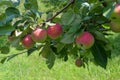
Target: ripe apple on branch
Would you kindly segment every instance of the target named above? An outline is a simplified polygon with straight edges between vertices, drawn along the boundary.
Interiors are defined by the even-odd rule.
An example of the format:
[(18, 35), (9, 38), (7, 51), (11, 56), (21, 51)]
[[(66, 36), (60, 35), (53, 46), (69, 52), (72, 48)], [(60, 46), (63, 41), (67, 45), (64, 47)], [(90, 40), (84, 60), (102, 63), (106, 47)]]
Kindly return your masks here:
[[(46, 63), (48, 67), (48, 68), (52, 68), (55, 62), (56, 58), (59, 58), (65, 61), (67, 61), (68, 60), (70, 56), (74, 56), (75, 60), (75, 65), (80, 66), (87, 64), (90, 57), (88, 56), (92, 56), (96, 64), (104, 68), (106, 68), (108, 59), (111, 55), (111, 52), (113, 48), (109, 43), (110, 43), (109, 39), (105, 36), (108, 36), (110, 31), (116, 32), (120, 32), (119, 23), (120, 6), (117, 1), (112, 1), (106, 0), (106, 2), (100, 0), (96, 2), (92, 1), (72, 0), (67, 1), (67, 0), (63, 1), (53, 0), (56, 2), (51, 4), (51, 0), (49, 0), (46, 4), (45, 0), (40, 2), (44, 4), (52, 7), (48, 7), (49, 9), (45, 11), (43, 9), (43, 12), (39, 10), (37, 0), (25, 0), (24, 5), (24, 7), (25, 11), (21, 12), (20, 10), (15, 7), (19, 6), (19, 4), (12, 3), (14, 5), (7, 8), (6, 7), (5, 13), (1, 14), (2, 18), (0, 16), (0, 35), (4, 36), (5, 34), (10, 35), (9, 40), (11, 41), (7, 43), (9, 49), (10, 46), (17, 48), (20, 47), (24, 50), (19, 53), (14, 54), (6, 56), (5, 57), (1, 59), (1, 63), (3, 63), (20, 54), (26, 53), (29, 55), (28, 56), (37, 50), (39, 51), (39, 55), (44, 57), (46, 59)], [(19, 32), (19, 34), (13, 33), (11, 32), (17, 32), (15, 31)], [(105, 46), (109, 46), (106, 50)], [(106, 24), (111, 26), (107, 27)], [(12, 35), (15, 38), (11, 38)]]

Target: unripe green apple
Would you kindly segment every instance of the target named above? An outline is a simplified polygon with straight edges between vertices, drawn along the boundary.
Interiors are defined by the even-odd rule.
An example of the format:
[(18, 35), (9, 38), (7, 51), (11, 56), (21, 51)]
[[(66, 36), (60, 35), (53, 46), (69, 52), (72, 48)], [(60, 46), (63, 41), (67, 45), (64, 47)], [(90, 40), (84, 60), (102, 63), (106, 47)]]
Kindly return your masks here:
[(47, 28), (47, 32), (48, 36), (52, 39), (55, 39), (59, 37), (62, 33), (63, 32), (62, 27), (59, 23), (55, 23), (57, 24), (50, 26)]
[(44, 42), (46, 40), (47, 36), (47, 31), (44, 29), (40, 28), (36, 28), (31, 34), (31, 36), (33, 40), (33, 41), (38, 42)]
[(88, 49), (92, 47), (94, 43), (94, 39), (93, 35), (89, 32), (85, 31), (87, 32), (84, 32), (76, 37), (76, 44), (77, 44), (83, 47), (83, 48)]
[(25, 48), (29, 48), (33, 47), (34, 43), (34, 41), (32, 39), (30, 34), (27, 34), (22, 40), (22, 44)]
[(78, 67), (81, 67), (83, 64), (83, 60), (82, 60), (79, 58), (78, 57), (75, 61), (75, 65)]

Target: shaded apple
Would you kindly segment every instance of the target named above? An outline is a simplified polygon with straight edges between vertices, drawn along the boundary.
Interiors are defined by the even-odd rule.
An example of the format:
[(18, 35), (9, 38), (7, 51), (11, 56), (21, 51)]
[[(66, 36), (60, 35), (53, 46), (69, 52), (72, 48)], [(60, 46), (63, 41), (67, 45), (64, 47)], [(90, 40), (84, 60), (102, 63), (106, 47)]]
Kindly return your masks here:
[(44, 29), (40, 28), (36, 28), (31, 34), (31, 36), (33, 40), (33, 41), (38, 42), (44, 42), (46, 40), (47, 36), (47, 31)]
[(77, 36), (75, 41), (77, 42), (75, 43), (82, 47), (86, 49), (88, 49), (92, 47), (94, 43), (94, 39), (93, 35), (89, 32), (85, 31), (87, 32), (84, 32)]
[(29, 48), (33, 47), (34, 43), (34, 41), (32, 39), (30, 34), (27, 34), (22, 40), (22, 44), (25, 48)]
[(81, 67), (83, 64), (83, 60), (82, 60), (79, 58), (78, 57), (75, 61), (75, 65), (78, 67)]
[(55, 39), (59, 37), (62, 33), (63, 32), (62, 27), (59, 23), (55, 23), (57, 24), (50, 26), (47, 28), (47, 32), (48, 36), (52, 39)]

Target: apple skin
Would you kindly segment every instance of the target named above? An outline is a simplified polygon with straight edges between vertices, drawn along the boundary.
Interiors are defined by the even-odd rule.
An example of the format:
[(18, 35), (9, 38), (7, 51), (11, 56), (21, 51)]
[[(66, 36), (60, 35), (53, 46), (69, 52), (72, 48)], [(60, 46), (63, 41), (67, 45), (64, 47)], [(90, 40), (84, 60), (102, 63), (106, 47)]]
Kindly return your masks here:
[(117, 3), (115, 6), (114, 13), (120, 14), (120, 4)]
[(31, 36), (34, 42), (36, 42), (41, 43), (45, 41), (47, 37), (47, 31), (44, 29), (40, 28), (36, 28), (31, 34)]
[(34, 41), (32, 39), (30, 34), (27, 34), (22, 40), (22, 44), (25, 48), (29, 48), (33, 47), (34, 43)]
[(84, 32), (78, 36), (77, 36), (75, 41), (77, 42), (75, 43), (81, 46), (86, 49), (88, 49), (92, 47), (95, 41), (93, 35), (89, 32), (85, 31), (87, 32)]
[(110, 26), (110, 28), (112, 31), (117, 33), (120, 32), (120, 23), (115, 22), (111, 21)]
[(83, 65), (83, 61), (79, 58), (78, 57), (75, 61), (75, 65), (78, 67), (81, 67)]
[(48, 36), (52, 39), (56, 39), (61, 35), (63, 31), (61, 25), (59, 23), (55, 23), (57, 24), (50, 26), (47, 28), (47, 32)]

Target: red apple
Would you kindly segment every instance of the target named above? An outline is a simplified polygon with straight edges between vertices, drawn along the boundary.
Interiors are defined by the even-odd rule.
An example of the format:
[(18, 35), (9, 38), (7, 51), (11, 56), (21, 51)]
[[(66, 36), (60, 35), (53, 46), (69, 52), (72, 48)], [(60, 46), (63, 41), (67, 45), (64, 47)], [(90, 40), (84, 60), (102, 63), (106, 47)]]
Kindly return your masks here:
[(92, 47), (94, 43), (94, 39), (93, 35), (89, 32), (85, 31), (87, 32), (84, 32), (76, 37), (76, 43), (86, 49), (88, 49)]
[(54, 24), (56, 25), (50, 26), (47, 28), (47, 30), (48, 35), (51, 39), (55, 39), (59, 37), (62, 33), (63, 30), (62, 29), (61, 25), (58, 23)]
[(75, 64), (77, 67), (81, 67), (83, 65), (83, 61), (79, 58), (75, 60)]
[(30, 48), (34, 45), (34, 41), (32, 39), (30, 34), (27, 34), (22, 40), (22, 45), (26, 48)]
[(120, 4), (117, 3), (115, 6), (114, 12), (118, 14), (120, 14)]
[(44, 29), (40, 28), (36, 28), (31, 34), (31, 36), (33, 40), (33, 41), (38, 42), (44, 42), (46, 40), (47, 36), (47, 31)]

